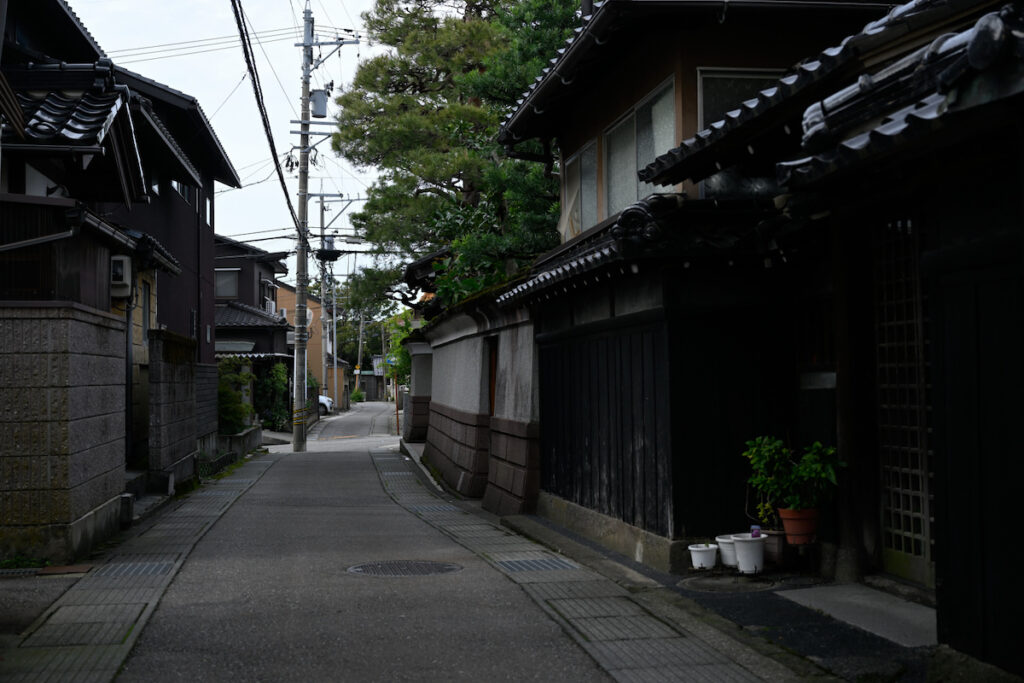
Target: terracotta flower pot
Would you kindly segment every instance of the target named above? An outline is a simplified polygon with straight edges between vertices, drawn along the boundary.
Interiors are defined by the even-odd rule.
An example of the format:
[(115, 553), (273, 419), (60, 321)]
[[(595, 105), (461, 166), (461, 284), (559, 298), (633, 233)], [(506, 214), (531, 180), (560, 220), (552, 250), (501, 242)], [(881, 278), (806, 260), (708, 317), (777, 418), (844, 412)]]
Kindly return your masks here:
[(815, 509), (803, 509), (797, 510), (793, 509), (779, 508), (778, 512), (786, 534), (787, 542), (792, 545), (802, 545), (814, 542), (818, 525), (819, 510)]

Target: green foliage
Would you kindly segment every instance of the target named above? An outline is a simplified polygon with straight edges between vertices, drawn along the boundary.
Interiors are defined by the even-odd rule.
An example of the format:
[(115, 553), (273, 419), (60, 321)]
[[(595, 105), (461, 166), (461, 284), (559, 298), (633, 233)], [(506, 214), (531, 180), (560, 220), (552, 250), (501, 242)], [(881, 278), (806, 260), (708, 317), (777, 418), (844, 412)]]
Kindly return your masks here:
[(307, 391), (307, 395), (310, 393), (316, 394), (320, 387), (320, 385), (317, 379), (311, 372), (307, 370), (306, 381), (307, 390), (308, 389), (312, 390), (312, 392)]
[(365, 394), (361, 389), (357, 388), (350, 393), (350, 402), (355, 403), (361, 402), (365, 400)]
[(395, 362), (390, 366), (389, 373), (397, 374), (398, 384), (408, 384), (411, 376), (411, 357), (408, 350), (400, 343), (412, 333), (412, 312), (407, 310), (400, 314), (392, 317), (387, 321), (391, 340), (391, 355)]
[[(438, 295), (443, 304), (451, 304), (508, 278), (539, 253), (557, 244), (557, 183), (541, 166), (506, 158), (495, 141), (500, 121), (576, 24), (575, 0), (520, 0), (516, 2), (457, 0), (381, 0), (363, 17), (370, 35), (389, 50), (361, 65), (352, 85), (336, 99), (341, 108), (332, 148), (355, 165), (379, 167), (381, 173), (361, 211), (352, 215), (352, 224), (379, 254), (397, 253), (410, 260), (446, 245), (453, 249), (452, 270), (439, 276)], [(382, 296), (400, 296), (400, 269), (382, 260), (364, 282)]]
[(277, 362), (257, 379), (254, 395), (254, 407), (264, 426), (273, 431), (285, 431), (290, 423), (291, 405), (289, 393), (288, 371), (285, 363)]
[(783, 440), (768, 436), (762, 436), (746, 442), (747, 448), (742, 455), (750, 461), (752, 473), (747, 482), (759, 493), (758, 516), (762, 523), (774, 527), (777, 523), (776, 508), (805, 509), (816, 508), (827, 501), (837, 483), (837, 470), (846, 465), (837, 458), (835, 447), (825, 447), (819, 442), (815, 442), (806, 448), (799, 459), (795, 458), (794, 452), (783, 444)]
[(248, 390), (254, 377), (247, 369), (247, 363), (241, 358), (224, 358), (218, 364), (218, 425), (220, 434), (236, 434), (247, 428), (253, 411), (252, 406), (243, 400), (243, 391)]
[(0, 560), (0, 569), (23, 569), (40, 568), (50, 566), (51, 562), (47, 560), (19, 555), (15, 555), (10, 557)]

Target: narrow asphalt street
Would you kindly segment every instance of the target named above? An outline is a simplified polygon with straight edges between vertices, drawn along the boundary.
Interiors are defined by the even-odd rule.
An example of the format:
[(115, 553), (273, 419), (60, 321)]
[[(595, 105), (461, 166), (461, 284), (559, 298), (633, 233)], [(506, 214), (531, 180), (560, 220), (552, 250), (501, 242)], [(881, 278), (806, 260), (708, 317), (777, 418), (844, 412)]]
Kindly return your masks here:
[[(476, 554), (397, 504), (384, 490), (372, 454), (383, 461), (401, 459), (394, 431), (394, 404), (365, 403), (342, 415), (324, 420), (310, 436), (307, 453), (291, 453), (291, 446), (273, 446), (265, 472), (223, 515), (197, 543), (159, 603), (119, 675), (118, 681), (311, 680), (605, 680), (595, 662), (512, 581)], [(455, 564), (457, 571), (425, 575), (375, 576), (348, 571), (353, 566), (384, 561)], [(419, 571), (429, 565), (397, 565)]]

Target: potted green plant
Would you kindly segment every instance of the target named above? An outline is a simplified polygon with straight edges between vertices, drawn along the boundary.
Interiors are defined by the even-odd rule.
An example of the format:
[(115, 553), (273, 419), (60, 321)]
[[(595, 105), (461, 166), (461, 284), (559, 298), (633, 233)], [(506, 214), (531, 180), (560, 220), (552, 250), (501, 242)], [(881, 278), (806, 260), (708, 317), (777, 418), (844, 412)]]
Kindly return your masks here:
[(804, 544), (813, 542), (817, 530), (818, 510), (828, 500), (837, 484), (837, 470), (846, 465), (836, 457), (836, 448), (816, 442), (806, 447), (799, 459), (779, 438), (763, 436), (747, 442), (747, 449), (743, 454), (751, 463), (752, 473), (748, 481), (759, 494), (758, 513), (763, 522), (776, 510), (786, 532), (787, 542), (791, 544)]

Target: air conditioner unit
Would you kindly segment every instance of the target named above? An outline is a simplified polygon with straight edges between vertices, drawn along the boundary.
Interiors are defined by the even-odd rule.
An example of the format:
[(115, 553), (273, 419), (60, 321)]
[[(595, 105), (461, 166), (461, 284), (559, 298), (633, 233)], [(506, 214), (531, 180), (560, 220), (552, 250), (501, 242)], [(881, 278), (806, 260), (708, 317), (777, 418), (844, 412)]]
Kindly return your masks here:
[(276, 306), (276, 302), (268, 299), (269, 300), (265, 300), (265, 311), (273, 316), (277, 311)]
[(111, 257), (110, 274), (111, 296), (119, 298), (129, 297), (131, 294), (132, 272), (132, 266), (131, 257), (124, 255), (116, 255)]

